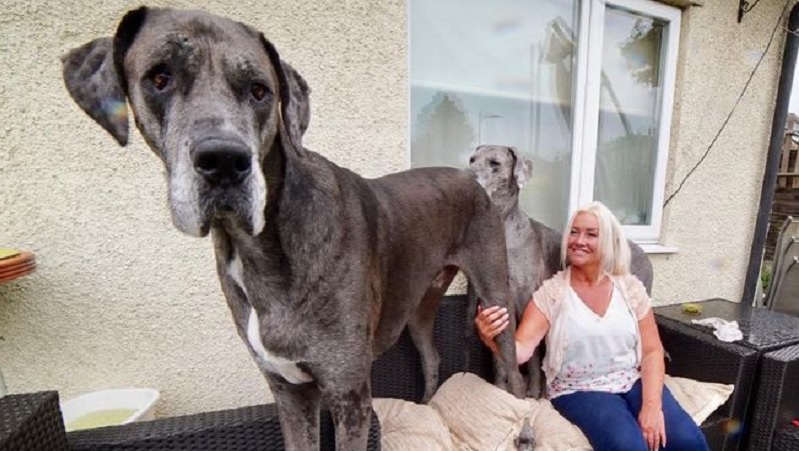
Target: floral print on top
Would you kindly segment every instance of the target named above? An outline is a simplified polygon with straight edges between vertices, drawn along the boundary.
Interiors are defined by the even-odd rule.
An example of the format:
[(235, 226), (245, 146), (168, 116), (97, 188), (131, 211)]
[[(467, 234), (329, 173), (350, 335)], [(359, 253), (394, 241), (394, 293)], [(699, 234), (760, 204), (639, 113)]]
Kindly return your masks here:
[(621, 297), (618, 288), (614, 286), (609, 306), (603, 316), (598, 315), (585, 305), (574, 290), (569, 288), (565, 301), (571, 303), (565, 325), (567, 338), (563, 363), (559, 372), (547, 386), (547, 397), (551, 399), (561, 395), (582, 391), (596, 391), (614, 393), (628, 392), (640, 377), (636, 352), (637, 336), (635, 320)]

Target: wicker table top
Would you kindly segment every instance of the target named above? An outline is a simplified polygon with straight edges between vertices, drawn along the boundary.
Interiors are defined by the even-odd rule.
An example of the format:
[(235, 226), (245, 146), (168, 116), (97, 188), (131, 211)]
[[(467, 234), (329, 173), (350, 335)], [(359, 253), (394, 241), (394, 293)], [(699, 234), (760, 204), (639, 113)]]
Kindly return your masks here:
[(737, 321), (744, 338), (739, 343), (750, 348), (763, 352), (794, 344), (799, 343), (799, 317), (784, 314), (761, 308), (754, 308), (745, 304), (737, 303), (722, 299), (710, 299), (693, 303), (701, 305), (703, 311), (693, 314), (684, 312), (682, 304), (657, 307), (653, 309), (656, 317), (679, 321), (697, 330), (712, 334), (712, 328), (705, 326), (692, 324), (690, 320), (714, 317)]

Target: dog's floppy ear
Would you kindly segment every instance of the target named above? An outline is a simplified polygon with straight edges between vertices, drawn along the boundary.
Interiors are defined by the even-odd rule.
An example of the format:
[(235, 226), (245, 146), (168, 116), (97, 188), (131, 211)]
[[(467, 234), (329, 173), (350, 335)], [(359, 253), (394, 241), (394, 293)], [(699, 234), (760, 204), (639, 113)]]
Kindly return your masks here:
[(310, 91), (308, 85), (298, 72), (287, 63), (281, 60), (274, 46), (261, 34), (260, 38), (273, 66), (278, 79), (280, 118), (278, 126), (284, 150), (293, 149), (300, 157), (305, 154), (302, 144), (302, 137), (309, 125), (310, 117), (309, 95)]
[(72, 50), (62, 57), (64, 82), (68, 91), (76, 103), (91, 117), (114, 137), (120, 145), (125, 146), (128, 140), (128, 111), (126, 101), (127, 86), (122, 72), (122, 63), (125, 54), (142, 24), (147, 12), (147, 8), (143, 7), (126, 14), (119, 26), (114, 38), (99, 38)]
[(301, 75), (285, 61), (281, 61), (282, 67), (285, 74), (290, 94), (290, 105), (293, 110), (291, 115), (296, 116), (300, 134), (304, 135), (309, 125), (310, 119), (310, 108), (309, 101), (310, 89)]
[(513, 171), (514, 177), (520, 190), (524, 186), (529, 179), (532, 173), (533, 167), (532, 161), (522, 156), (515, 147), (508, 147), (509, 150), (513, 157), (515, 162)]
[(94, 40), (80, 47), (74, 49), (62, 57), (63, 69), (63, 77), (66, 87), (74, 101), (91, 117), (115, 138), (120, 145), (125, 146), (128, 140), (128, 114), (125, 95), (113, 61), (113, 50), (112, 39), (107, 37)]

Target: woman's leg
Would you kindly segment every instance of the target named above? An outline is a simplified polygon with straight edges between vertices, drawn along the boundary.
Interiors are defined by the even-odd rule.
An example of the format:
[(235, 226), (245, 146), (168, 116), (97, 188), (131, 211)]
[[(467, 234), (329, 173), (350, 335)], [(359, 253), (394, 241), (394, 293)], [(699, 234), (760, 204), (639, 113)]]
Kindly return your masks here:
[[(668, 389), (664, 386), (662, 398), (662, 408), (665, 420), (666, 436), (666, 447), (660, 447), (665, 451), (708, 451), (706, 440), (701, 430), (687, 413), (677, 402)], [(642, 385), (640, 379), (624, 397), (635, 417), (639, 414), (642, 404)]]
[(646, 451), (647, 449), (641, 430), (629, 407), (621, 395), (597, 392), (578, 392), (560, 396), (552, 400), (552, 404), (559, 413), (579, 428), (586, 436), (595, 451)]

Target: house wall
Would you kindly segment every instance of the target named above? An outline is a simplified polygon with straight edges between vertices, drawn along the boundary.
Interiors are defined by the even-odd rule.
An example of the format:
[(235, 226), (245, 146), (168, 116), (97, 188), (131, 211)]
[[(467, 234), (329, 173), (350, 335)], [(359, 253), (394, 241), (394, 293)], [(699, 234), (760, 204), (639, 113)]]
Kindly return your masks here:
[[(216, 278), (210, 241), (183, 236), (170, 225), (162, 166), (135, 131), (127, 148), (121, 148), (71, 101), (61, 81), (59, 55), (96, 37), (112, 34), (122, 13), (138, 5), (131, 2), (85, 2), (0, 0), (0, 237), (0, 245), (32, 250), (37, 256), (38, 272), (21, 280), (0, 285), (0, 366), (11, 393), (55, 389), (65, 398), (94, 389), (142, 385), (162, 390), (159, 415), (172, 415), (262, 403), (271, 398), (263, 380), (236, 334)], [(308, 147), (364, 175), (376, 176), (408, 167), (408, 59), (406, 7), (402, 0), (321, 0), (294, 2), (218, 1), (175, 1), (150, 4), (204, 9), (244, 21), (264, 31), (287, 60), (302, 73), (312, 87), (312, 120), (305, 142)], [(653, 256), (656, 274), (654, 297), (659, 304), (713, 297), (739, 299), (753, 230), (780, 63), (783, 35), (779, 33), (731, 121), (711, 152), (666, 209), (663, 244), (679, 248), (677, 253)], [(680, 62), (667, 193), (671, 193), (703, 153), (738, 97), (782, 10), (782, 2), (762, 2), (737, 25), (737, 0), (717, 0), (684, 12)]]
[(755, 224), (781, 63), (788, 9), (783, 16), (773, 42), (743, 96), (738, 100), (755, 66), (765, 51), (772, 33), (786, 5), (793, 6), (796, 2), (762, 2), (737, 23), (737, 0), (706, 2), (702, 7), (689, 8), (684, 13), (666, 193), (667, 197), (674, 192), (702, 158), (732, 109), (737, 108), (710, 151), (665, 209), (662, 243), (680, 249), (677, 253), (654, 256), (655, 271), (654, 298), (658, 303), (672, 303), (716, 297), (739, 301), (743, 291), (744, 281)]

